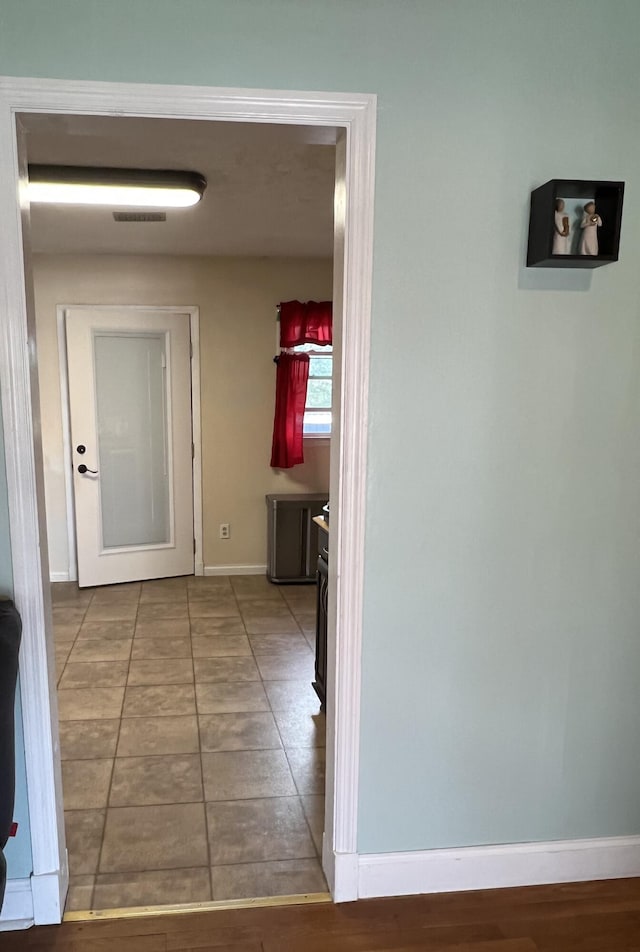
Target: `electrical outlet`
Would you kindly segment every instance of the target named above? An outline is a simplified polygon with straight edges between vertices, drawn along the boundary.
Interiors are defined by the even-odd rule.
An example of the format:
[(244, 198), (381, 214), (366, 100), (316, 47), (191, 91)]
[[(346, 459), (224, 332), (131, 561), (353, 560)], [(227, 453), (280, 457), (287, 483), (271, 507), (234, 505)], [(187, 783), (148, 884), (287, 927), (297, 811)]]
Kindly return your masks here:
[(230, 524), (226, 523), (221, 523), (219, 526), (219, 535), (220, 539), (225, 540), (230, 539)]

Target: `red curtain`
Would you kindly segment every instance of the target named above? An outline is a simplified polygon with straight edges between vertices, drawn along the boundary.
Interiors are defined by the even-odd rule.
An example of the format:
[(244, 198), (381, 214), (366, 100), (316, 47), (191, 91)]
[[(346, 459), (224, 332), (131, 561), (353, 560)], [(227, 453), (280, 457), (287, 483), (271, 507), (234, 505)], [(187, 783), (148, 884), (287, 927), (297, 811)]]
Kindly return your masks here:
[[(309, 355), (302, 353), (288, 353), (283, 350), (277, 359), (276, 398), (271, 463), (272, 468), (288, 468), (304, 462), (303, 449), (303, 430), (309, 368)], [(310, 302), (289, 301), (280, 304), (280, 346), (284, 349), (307, 343), (326, 345), (332, 343), (332, 302)]]
[(282, 353), (277, 360), (276, 397), (271, 462), (271, 468), (289, 468), (304, 461), (303, 450), (303, 425), (310, 360), (308, 354), (300, 353)]
[(280, 304), (280, 347), (289, 348), (305, 343), (313, 343), (321, 345), (327, 345), (332, 343), (332, 301), (318, 302), (311, 301), (304, 303), (297, 301), (290, 301)]

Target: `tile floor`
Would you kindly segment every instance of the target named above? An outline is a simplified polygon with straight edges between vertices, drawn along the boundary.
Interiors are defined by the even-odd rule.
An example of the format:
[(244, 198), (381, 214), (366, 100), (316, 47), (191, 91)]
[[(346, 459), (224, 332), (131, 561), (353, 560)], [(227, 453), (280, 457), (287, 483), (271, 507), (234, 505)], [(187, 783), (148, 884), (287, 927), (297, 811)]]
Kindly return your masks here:
[(312, 687), (315, 620), (315, 586), (273, 586), (260, 576), (168, 579), (80, 591), (73, 582), (52, 585), (66, 827), (71, 879), (67, 910), (100, 909), (326, 891), (320, 860), (324, 796), (324, 719)]

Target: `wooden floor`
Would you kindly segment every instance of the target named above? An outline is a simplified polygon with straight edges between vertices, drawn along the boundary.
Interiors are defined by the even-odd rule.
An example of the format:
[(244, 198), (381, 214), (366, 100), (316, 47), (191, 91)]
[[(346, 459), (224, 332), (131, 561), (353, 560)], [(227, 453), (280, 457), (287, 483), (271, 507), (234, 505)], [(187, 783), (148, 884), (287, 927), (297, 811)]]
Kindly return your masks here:
[(614, 881), (364, 901), (337, 906), (322, 904), (226, 910), (86, 922), (69, 922), (57, 927), (41, 927), (21, 933), (0, 934), (0, 951), (11, 952), (26, 950), (69, 952), (181, 952), (192, 949), (201, 952), (404, 952), (411, 950), (464, 952), (640, 952), (640, 878)]

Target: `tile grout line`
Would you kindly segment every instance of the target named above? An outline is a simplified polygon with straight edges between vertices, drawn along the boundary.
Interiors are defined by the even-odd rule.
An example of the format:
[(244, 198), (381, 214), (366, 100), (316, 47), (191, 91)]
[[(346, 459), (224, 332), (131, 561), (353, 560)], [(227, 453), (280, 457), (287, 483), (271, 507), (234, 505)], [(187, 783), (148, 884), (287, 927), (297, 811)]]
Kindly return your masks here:
[(100, 873), (101, 864), (103, 856), (107, 822), (111, 795), (120, 739), (126, 694), (128, 683), (131, 664), (131, 658), (140, 604), (140, 598), (142, 591), (142, 584), (140, 587), (133, 624), (133, 628), (125, 681), (119, 718), (114, 755), (105, 808), (105, 816), (101, 842), (93, 888), (91, 908), (94, 909), (95, 896), (97, 885), (97, 880)]
[[(87, 603), (84, 614), (73, 644), (72, 651), (78, 639), (95, 594), (95, 591), (93, 591)], [(90, 894), (89, 908), (93, 908), (93, 901), (95, 889), (96, 876), (95, 873), (92, 877), (92, 884)], [(106, 808), (105, 810), (104, 820), (101, 837), (101, 842), (104, 835), (104, 826), (106, 823)], [(68, 658), (72, 656), (70, 651)], [(65, 666), (65, 670), (68, 663), (68, 659)], [(63, 803), (64, 801), (64, 789), (63, 791)], [(71, 877), (71, 870), (69, 870), (69, 874)]]
[[(116, 746), (107, 798), (107, 804), (105, 810), (105, 821), (103, 829), (101, 844), (92, 894), (92, 911), (99, 911), (93, 909), (95, 901), (95, 891), (97, 887), (97, 879), (100, 874), (100, 866), (104, 849), (104, 845), (106, 829), (107, 816), (109, 809), (119, 809), (110, 807), (110, 800), (112, 791), (116, 762), (118, 758), (118, 750), (122, 725), (124, 718), (124, 707), (132, 660), (133, 647), (140, 608), (143, 589), (143, 583), (140, 583), (140, 587), (136, 607), (136, 611), (133, 623), (133, 632), (132, 636), (127, 669), (127, 674), (123, 694), (123, 698), (120, 713), (118, 720), (118, 729), (116, 741)], [(138, 870), (133, 870), (132, 873), (145, 872)]]
[[(259, 675), (261, 685), (269, 706), (269, 712), (281, 743), (281, 749), (284, 753), (290, 777), (296, 792), (296, 799), (303, 816), (314, 852), (313, 859), (317, 859), (317, 851), (315, 843), (300, 796), (297, 792), (297, 785), (290, 766), (282, 736), (273, 711), (269, 697), (264, 686), (265, 682), (261, 672), (253, 645), (249, 637), (244, 616), (238, 596), (230, 578), (230, 584), (246, 636), (248, 640), (253, 660)], [(246, 802), (250, 800), (261, 801), (265, 799), (290, 799), (290, 797), (267, 798), (263, 797), (237, 798), (231, 800), (217, 801), (212, 802), (221, 803), (225, 802), (230, 803)], [(213, 880), (211, 858), (209, 854), (212, 895), (213, 896)], [(249, 863), (242, 864), (218, 864), (222, 865), (253, 865)], [(280, 599), (286, 603), (280, 592)], [(272, 860), (262, 862), (274, 862)]]
[[(298, 804), (303, 816), (314, 851), (314, 858), (318, 860), (318, 852), (309, 821), (306, 814), (298, 785), (293, 772), (284, 739), (279, 725), (273, 709), (271, 700), (265, 687), (265, 681), (257, 661), (253, 644), (249, 638), (250, 649), (260, 676), (260, 681), (269, 705), (271, 715), (280, 739), (288, 770), (296, 792), (296, 797)], [(281, 598), (289, 610), (299, 628), (302, 635), (302, 632), (298, 620), (284, 596), (279, 592)], [(240, 605), (236, 595), (236, 601), (240, 610)], [(244, 618), (241, 611), (241, 616), (244, 624)], [(320, 868), (322, 873), (322, 868), (320, 863)]]
[[(298, 783), (296, 780), (292, 770), (287, 748), (283, 740), (283, 745), (289, 768), (293, 778), (300, 804), (309, 832), (320, 867), (324, 876), (324, 872), (322, 869), (321, 856), (318, 850), (313, 833), (310, 820), (304, 807), (303, 797), (310, 795), (301, 793)], [(289, 607), (294, 618), (300, 629), (302, 636), (306, 639), (302, 626), (297, 616), (297, 613), (290, 604)], [(326, 796), (326, 781), (322, 796)], [(280, 731), (279, 724), (277, 729)]]
[[(281, 748), (285, 753), (285, 757), (290, 776), (295, 788), (295, 783), (285, 749), (284, 741), (281, 734), (271, 703), (269, 696), (265, 687), (265, 680), (262, 675), (253, 644), (249, 636), (239, 600), (236, 595), (236, 600), (249, 645), (255, 666), (260, 678), (260, 684), (269, 705), (269, 712), (281, 743)], [(281, 601), (285, 601), (280, 592)]]
[(202, 755), (202, 741), (200, 727), (200, 716), (198, 707), (195, 674), (195, 660), (193, 654), (193, 644), (192, 623), (189, 592), (187, 583), (187, 607), (189, 627), (189, 639), (191, 654), (195, 713), (197, 730), (201, 788), (204, 819), (204, 831), (207, 856), (207, 868), (210, 898), (214, 901), (212, 872), (211, 871), (211, 861), (210, 836), (208, 816)]
[[(93, 595), (90, 596), (72, 642), (59, 675), (57, 669), (57, 659), (56, 654), (58, 646), (56, 642), (56, 628), (54, 610), (57, 607), (68, 611), (69, 605), (61, 603), (56, 604), (53, 599), (55, 582), (50, 582), (51, 592), (51, 621), (53, 632), (53, 639), (54, 657), (56, 661), (56, 696), (60, 690), (60, 685), (70, 657), (78, 637), (83, 622), (87, 613), (87, 607), (91, 602)], [(60, 750), (60, 767), (62, 770), (62, 750)], [(67, 812), (65, 809), (64, 814), (66, 828), (66, 816)], [(93, 898), (93, 889), (90, 897)], [(69, 876), (71, 876), (71, 870), (69, 870)]]
[[(269, 707), (268, 712), (262, 713), (270, 713), (277, 731), (278, 730), (268, 697), (264, 688), (264, 682), (257, 661), (254, 649), (249, 637), (244, 616), (238, 594), (233, 585), (233, 581), (229, 577), (229, 582), (244, 633), (249, 645), (251, 656), (259, 676), (259, 681), (253, 683), (260, 683)], [(228, 803), (249, 802), (252, 800), (261, 800), (266, 799), (263, 797), (256, 797), (252, 798), (237, 798), (230, 800), (223, 800), (209, 801), (213, 803)], [(214, 895), (213, 884), (213, 867), (211, 864), (211, 856), (209, 855), (210, 867), (209, 865), (212, 892), (212, 896)], [(217, 864), (218, 866), (225, 865), (252, 865), (248, 863), (241, 864)], [(233, 753), (236, 751), (219, 751), (222, 753)], [(235, 683), (233, 682), (216, 682), (219, 683)], [(271, 799), (286, 799), (284, 798), (268, 798)]]
[[(93, 599), (94, 592), (92, 592), (86, 605), (75, 636), (74, 637), (71, 646), (59, 677), (56, 681), (56, 691), (60, 690), (60, 685), (67, 666), (69, 663), (69, 659), (77, 641), (83, 624), (84, 624), (89, 607)], [(54, 648), (54, 655), (56, 646), (55, 633), (55, 624), (52, 617)], [(54, 604), (52, 599), (52, 601), (52, 615)], [(64, 606), (68, 608), (70, 606)]]
[(296, 796), (306, 824), (310, 838), (314, 848), (315, 857), (318, 858), (318, 852), (309, 819), (304, 808), (302, 797), (292, 769), (284, 739), (274, 711), (272, 714), (282, 744), (282, 748), (284, 753), (290, 775), (296, 791)]
[[(314, 839), (309, 828), (307, 819), (301, 804), (300, 805), (308, 832), (313, 853), (302, 856), (290, 856), (282, 855), (272, 856), (268, 859), (256, 859), (227, 863), (219, 863), (210, 868), (218, 868), (228, 866), (247, 866), (261, 864), (270, 864), (276, 862), (294, 862), (300, 860), (318, 860), (318, 855)], [(299, 796), (285, 795), (280, 796), (260, 797), (228, 799), (211, 801), (208, 802), (216, 805), (246, 803), (270, 801), (284, 801), (299, 800)], [(324, 877), (324, 872), (320, 865), (321, 871)]]

